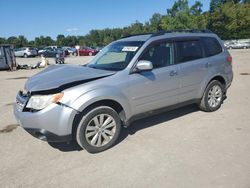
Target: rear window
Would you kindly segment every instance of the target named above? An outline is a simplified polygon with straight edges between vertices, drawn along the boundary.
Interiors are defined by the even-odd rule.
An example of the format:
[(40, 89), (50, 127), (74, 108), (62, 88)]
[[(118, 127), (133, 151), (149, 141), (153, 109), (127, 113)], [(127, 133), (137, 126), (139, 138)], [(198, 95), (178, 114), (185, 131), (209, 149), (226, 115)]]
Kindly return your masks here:
[(213, 56), (221, 53), (222, 52), (222, 48), (220, 44), (217, 39), (210, 37), (204, 37), (201, 39), (204, 45), (205, 52), (207, 57)]
[(194, 60), (198, 59), (203, 58), (203, 54), (200, 42), (199, 40), (191, 40), (189, 41), (177, 41), (175, 42), (176, 46), (176, 53), (178, 63), (180, 63)]

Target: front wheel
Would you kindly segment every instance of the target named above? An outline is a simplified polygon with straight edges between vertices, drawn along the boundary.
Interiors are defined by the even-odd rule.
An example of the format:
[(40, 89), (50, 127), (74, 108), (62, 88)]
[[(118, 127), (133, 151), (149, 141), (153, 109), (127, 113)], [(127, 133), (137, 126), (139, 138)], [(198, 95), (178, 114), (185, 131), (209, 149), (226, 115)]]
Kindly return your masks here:
[(24, 58), (28, 58), (28, 55), (26, 54), (24, 54)]
[(112, 147), (116, 142), (118, 139), (120, 133), (121, 127), (121, 121), (119, 117), (119, 116), (115, 110), (109, 107), (105, 106), (101, 106), (94, 109), (90, 111), (85, 115), (84, 114), (77, 128), (76, 133), (76, 140), (79, 146), (80, 146), (85, 149), (89, 152), (92, 153), (96, 153), (101, 152)]
[(223, 101), (224, 90), (224, 86), (218, 81), (217, 80), (213, 80), (213, 81), (209, 83), (204, 93), (203, 98), (202, 98), (199, 106), (201, 110), (205, 111), (206, 112), (212, 112), (217, 110), (220, 108)]

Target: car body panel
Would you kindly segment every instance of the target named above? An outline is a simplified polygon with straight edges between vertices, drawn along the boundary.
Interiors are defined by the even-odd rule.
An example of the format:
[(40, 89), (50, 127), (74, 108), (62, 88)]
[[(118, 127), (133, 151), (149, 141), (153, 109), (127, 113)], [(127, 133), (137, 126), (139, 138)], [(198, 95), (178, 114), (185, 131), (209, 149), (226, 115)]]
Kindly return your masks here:
[[(138, 73), (134, 73), (130, 75), (128, 81), (129, 85), (127, 89), (129, 93), (129, 97), (131, 105), (132, 105), (133, 113), (137, 114), (163, 107), (172, 105), (178, 102), (179, 93), (180, 79), (178, 74), (179, 70), (179, 65), (171, 65), (173, 66), (164, 67), (149, 71)], [(176, 71), (178, 75), (171, 76), (171, 71)]]
[(96, 78), (108, 76), (114, 74), (114, 72), (94, 69), (94, 70), (90, 68), (78, 65), (53, 65), (48, 68), (42, 71), (29, 79), (28, 81), (25, 85), (25, 89), (28, 91), (32, 92), (37, 91), (44, 91), (54, 89), (64, 85), (79, 81), (90, 80)]

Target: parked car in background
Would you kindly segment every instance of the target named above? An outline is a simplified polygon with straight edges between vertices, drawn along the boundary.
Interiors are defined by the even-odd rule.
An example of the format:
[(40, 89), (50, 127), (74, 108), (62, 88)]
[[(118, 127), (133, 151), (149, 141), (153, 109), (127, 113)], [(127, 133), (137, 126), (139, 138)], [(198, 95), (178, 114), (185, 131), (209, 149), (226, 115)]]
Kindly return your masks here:
[(77, 49), (75, 47), (71, 47), (69, 50), (70, 54), (76, 56), (77, 54)]
[(70, 47), (62, 47), (61, 49), (66, 52), (67, 55), (77, 55), (77, 51), (76, 48)]
[(15, 49), (15, 56), (18, 57), (25, 57), (25, 58), (29, 57), (33, 57), (37, 56), (37, 52), (36, 49), (28, 47), (22, 47), (24, 48), (19, 48)]
[(81, 46), (79, 50), (79, 55), (82, 56), (93, 56), (97, 54), (98, 52), (98, 51), (89, 47)]
[(44, 48), (43, 51), (39, 51), (38, 55), (41, 56), (43, 55), (45, 57), (52, 57), (56, 58), (57, 53), (58, 54), (62, 54), (63, 52), (63, 51), (57, 48), (53, 48), (47, 47), (49, 48)]
[(228, 44), (225, 46), (229, 49), (245, 49), (250, 48), (250, 43), (237, 42), (233, 43), (233, 42)]
[(40, 48), (38, 52), (38, 54), (40, 54), (45, 51), (48, 50), (53, 50), (59, 48), (56, 46), (47, 46), (49, 47)]

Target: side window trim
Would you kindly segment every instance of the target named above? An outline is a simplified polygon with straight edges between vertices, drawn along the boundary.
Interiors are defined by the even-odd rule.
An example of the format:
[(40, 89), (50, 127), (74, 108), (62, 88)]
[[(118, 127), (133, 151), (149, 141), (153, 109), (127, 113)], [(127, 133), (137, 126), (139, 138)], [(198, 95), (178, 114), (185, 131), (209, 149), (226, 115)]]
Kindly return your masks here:
[(153, 68), (153, 70), (167, 67), (172, 66), (176, 64), (175, 61), (175, 49), (174, 44), (172, 39), (159, 39), (161, 40), (152, 41), (143, 51), (138, 58), (136, 62), (132, 68), (131, 70), (133, 70), (138, 62), (139, 61), (140, 61), (144, 54), (152, 47), (158, 44), (165, 43), (169, 43), (171, 44), (173, 48), (172, 49), (172, 64), (168, 65), (163, 67)]
[[(174, 50), (174, 54), (175, 64), (189, 63), (190, 62), (206, 58), (206, 55), (203, 43), (201, 39), (201, 37), (181, 37), (179, 38), (174, 38), (173, 40)], [(179, 42), (187, 42), (189, 41), (198, 41), (202, 51), (202, 58), (191, 60), (190, 61), (178, 62), (177, 52), (178, 50), (177, 51), (177, 47), (176, 43)]]
[[(220, 54), (224, 52), (224, 49), (220, 42), (219, 42), (217, 38), (213, 37), (205, 36), (207, 37), (201, 37), (201, 41), (205, 55), (205, 57), (212, 57)], [(209, 55), (207, 52), (205, 41), (204, 40), (206, 39), (210, 39), (215, 40), (220, 48), (220, 52), (212, 55)]]

